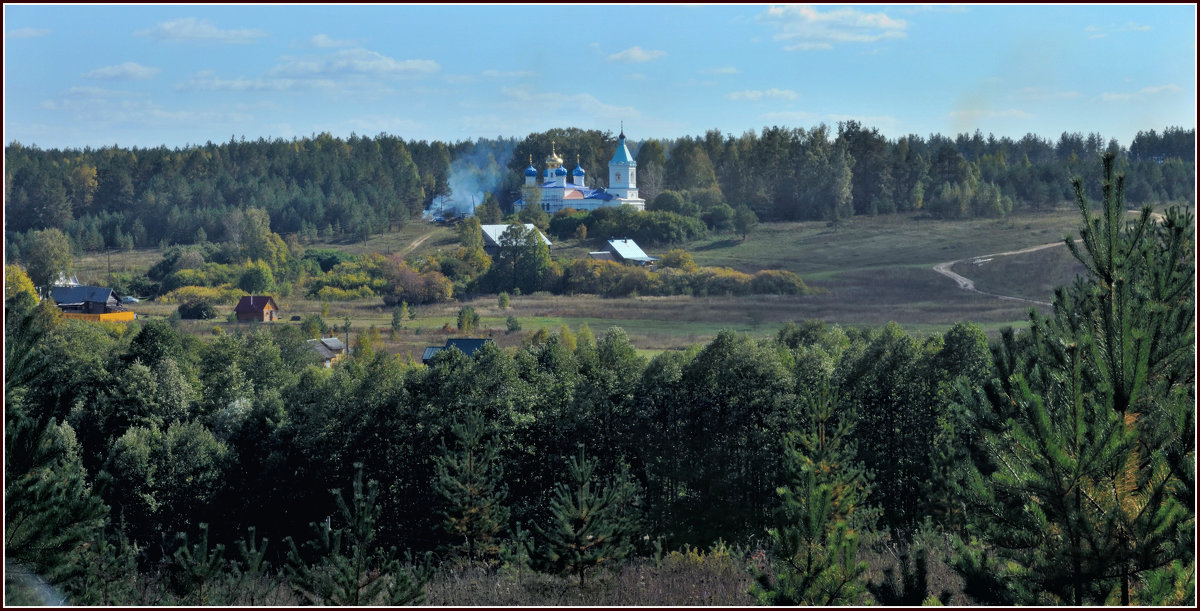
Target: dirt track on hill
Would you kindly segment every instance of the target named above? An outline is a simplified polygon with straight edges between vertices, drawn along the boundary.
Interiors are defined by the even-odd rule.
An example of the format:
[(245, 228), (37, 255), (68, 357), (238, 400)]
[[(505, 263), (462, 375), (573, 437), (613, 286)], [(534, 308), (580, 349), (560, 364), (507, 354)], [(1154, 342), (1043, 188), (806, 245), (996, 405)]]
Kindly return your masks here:
[(953, 280), (963, 289), (969, 291), (1002, 299), (1025, 302), (1048, 306), (1052, 305), (1047, 302), (1012, 296), (1001, 295), (978, 290), (975, 286), (974, 281), (951, 270), (952, 265), (963, 261), (1022, 254), (1064, 245), (1064, 242), (1056, 242), (1017, 250), (983, 255), (941, 263), (932, 266), (934, 271)]
[[(1052, 243), (1031, 247), (1019, 250), (983, 255), (941, 263), (932, 266), (934, 271), (955, 281), (962, 289), (980, 294), (991, 296), (1001, 299), (1025, 302), (1048, 306), (1053, 305), (1047, 302), (997, 294), (978, 290), (975, 286), (973, 281), (951, 270), (952, 265), (967, 260), (975, 260), (994, 257), (1023, 254), (1057, 246), (1063, 246), (1066, 242), (1060, 241)], [(1151, 213), (1152, 222), (1160, 223), (1165, 219), (1161, 213)], [(1077, 244), (1081, 241), (1077, 239)]]
[(406, 247), (400, 254), (401, 258), (402, 257), (406, 256), (412, 252), (427, 240), (432, 234), (432, 231), (419, 238), (415, 240)]

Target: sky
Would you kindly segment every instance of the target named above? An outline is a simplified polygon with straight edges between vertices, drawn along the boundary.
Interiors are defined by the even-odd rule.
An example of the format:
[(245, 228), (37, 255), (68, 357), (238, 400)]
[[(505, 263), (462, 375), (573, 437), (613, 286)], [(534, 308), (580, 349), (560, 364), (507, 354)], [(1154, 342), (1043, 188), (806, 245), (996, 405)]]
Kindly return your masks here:
[(980, 132), (1019, 139), (1030, 132), (1055, 142), (1063, 132), (1096, 133), (1127, 146), (1139, 130), (1196, 126), (1196, 5), (569, 5), (4, 5), (4, 141), (47, 148), (188, 146), (239, 138), (296, 139), (327, 131), (337, 137), (386, 133), (410, 140), (459, 140), (525, 136), (561, 126), (625, 133), (633, 140), (698, 136), (711, 129), (734, 135), (771, 126), (806, 128), (854, 120), (891, 138)]

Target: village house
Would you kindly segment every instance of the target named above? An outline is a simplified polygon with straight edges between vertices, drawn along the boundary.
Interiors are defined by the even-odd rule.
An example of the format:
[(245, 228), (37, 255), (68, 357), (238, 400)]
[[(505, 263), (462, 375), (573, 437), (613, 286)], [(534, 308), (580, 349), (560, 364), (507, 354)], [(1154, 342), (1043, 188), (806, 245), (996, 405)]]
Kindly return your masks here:
[(346, 347), (344, 343), (339, 339), (331, 335), (330, 337), (326, 337), (307, 340), (307, 345), (321, 357), (324, 368), (331, 368), (333, 363), (339, 360), (345, 355)]
[(135, 320), (135, 313), (124, 308), (110, 288), (82, 285), (56, 286), (50, 289), (50, 296), (63, 313), (64, 317), (103, 322), (122, 322)]
[(490, 338), (452, 338), (447, 340), (445, 346), (430, 346), (426, 348), (422, 355), (422, 363), (428, 365), (437, 353), (452, 348), (456, 348), (463, 352), (466, 356), (471, 357), (486, 344), (493, 343)]
[[(501, 244), (501, 238), (505, 232), (509, 229), (510, 225), (502, 224), (489, 224), (480, 226), (484, 243), (484, 252), (494, 259), (499, 251)], [(539, 230), (532, 224), (524, 224), (524, 229), (536, 231), (539, 236), (549, 249), (552, 245), (551, 241)]]
[(588, 252), (588, 258), (595, 260), (604, 260), (637, 265), (650, 265), (658, 259), (647, 255), (633, 240), (627, 239), (609, 240), (606, 245), (605, 250), (596, 252)]
[(239, 322), (269, 322), (277, 320), (279, 315), (279, 309), (271, 296), (243, 296), (235, 307), (234, 312)]

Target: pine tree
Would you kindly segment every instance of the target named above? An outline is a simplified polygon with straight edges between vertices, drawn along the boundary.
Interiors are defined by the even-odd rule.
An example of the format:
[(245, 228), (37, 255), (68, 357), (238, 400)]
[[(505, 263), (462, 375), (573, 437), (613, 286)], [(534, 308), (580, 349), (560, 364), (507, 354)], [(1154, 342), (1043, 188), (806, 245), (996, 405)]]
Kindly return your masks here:
[(1139, 595), (1139, 583), (1165, 580), (1164, 569), (1194, 562), (1194, 470), (1194, 370), (1190, 361), (1194, 335), (1193, 256), (1190, 215), (1171, 209), (1157, 226), (1148, 207), (1134, 224), (1124, 223), (1124, 177), (1114, 175), (1112, 154), (1105, 156), (1102, 210), (1094, 219), (1079, 180), (1075, 182), (1076, 199), (1083, 219), (1080, 248), (1068, 237), (1067, 245), (1088, 271), (1087, 279), (1056, 291), (1053, 319), (1032, 314), (1032, 328), (1024, 344), (1007, 335), (997, 358), (998, 379), (984, 391), (966, 392), (963, 397), (985, 426), (982, 446), (987, 455), (971, 479), (971, 493), (978, 513), (971, 532), (998, 557), (994, 565), (965, 560), (958, 563), (969, 584), (984, 571), (999, 572), (1001, 602), (1099, 604), (1115, 599), (1126, 605)]
[(378, 494), (378, 482), (371, 479), (364, 492), (362, 463), (356, 463), (352, 502), (348, 504), (338, 489), (333, 491), (344, 526), (333, 528), (330, 521), (312, 525), (317, 537), (305, 545), (309, 552), (310, 562), (291, 539), (287, 538), (290, 548), (286, 569), (293, 588), (313, 604), (342, 606), (374, 604), (397, 605), (420, 603), (424, 597), (423, 587), (430, 577), (424, 565), (404, 570), (394, 547), (385, 552), (375, 546), (376, 529), (381, 510), (376, 501)]
[(587, 570), (626, 558), (633, 550), (632, 540), (640, 521), (634, 504), (638, 489), (624, 470), (605, 485), (597, 482), (596, 473), (597, 461), (587, 458), (584, 448), (580, 446), (579, 455), (568, 460), (569, 483), (558, 483), (550, 503), (551, 521), (547, 528), (535, 527), (543, 541), (539, 562), (543, 569), (562, 574), (576, 574), (581, 588), (585, 583)]
[(779, 605), (832, 605), (863, 604), (866, 600), (865, 576), (867, 563), (857, 560), (858, 529), (870, 523), (871, 515), (862, 509), (868, 493), (866, 475), (861, 467), (853, 462), (854, 448), (849, 438), (855, 421), (852, 411), (838, 410), (838, 403), (826, 382), (802, 404), (805, 428), (789, 435), (785, 443), (786, 484), (777, 489), (783, 503), (777, 514), (777, 526), (771, 530), (775, 576), (759, 575), (752, 591), (761, 603)]
[(470, 412), (462, 422), (456, 421), (450, 429), (457, 440), (452, 450), (442, 445), (440, 455), (434, 457), (437, 476), (433, 483), (433, 488), (445, 502), (443, 526), (447, 533), (462, 543), (456, 546), (457, 551), (464, 553), (470, 562), (494, 558), (499, 552), (499, 535), (507, 526), (510, 511), (503, 504), (507, 495), (507, 488), (503, 483), (503, 470), (499, 460), (499, 447), (493, 438), (485, 439), (485, 424), (480, 412)]

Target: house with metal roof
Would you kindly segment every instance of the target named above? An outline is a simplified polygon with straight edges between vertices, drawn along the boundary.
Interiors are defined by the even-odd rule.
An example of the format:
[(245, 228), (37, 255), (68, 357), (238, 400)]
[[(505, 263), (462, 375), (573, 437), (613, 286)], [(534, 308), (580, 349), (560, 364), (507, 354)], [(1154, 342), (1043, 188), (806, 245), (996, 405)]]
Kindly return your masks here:
[(422, 356), (422, 363), (428, 365), (432, 360), (436, 354), (444, 350), (455, 348), (461, 351), (468, 357), (473, 357), (476, 352), (484, 346), (492, 342), (491, 338), (449, 338), (444, 346), (430, 346), (426, 348)]
[(624, 263), (628, 263), (640, 265), (646, 265), (652, 263), (658, 259), (647, 255), (633, 240), (627, 239), (619, 240), (608, 240), (605, 251), (611, 254), (613, 260)]
[(345, 344), (338, 338), (332, 336), (307, 340), (307, 345), (320, 356), (323, 362), (323, 366), (327, 368), (331, 368), (332, 364), (344, 356), (346, 349)]
[(586, 173), (576, 155), (576, 168), (570, 174), (563, 166), (563, 158), (557, 154), (552, 141), (552, 151), (545, 159), (546, 168), (542, 175), (542, 182), (538, 183), (538, 172), (530, 155), (530, 165), (525, 171), (525, 184), (522, 198), (513, 203), (518, 212), (528, 205), (537, 205), (550, 215), (563, 209), (592, 210), (603, 207), (629, 205), (640, 211), (645, 209), (645, 200), (638, 197), (636, 182), (636, 163), (628, 148), (622, 128), (613, 158), (609, 163), (609, 187), (605, 189), (590, 188), (585, 185)]
[[(490, 224), (488, 225), (481, 225), (481, 230), (484, 243), (484, 250), (490, 256), (495, 257), (501, 245), (501, 239), (504, 233), (509, 229), (510, 225), (500, 224)], [(524, 229), (535, 231), (548, 248), (552, 246), (551, 241), (539, 230), (532, 224), (523, 224)]]
[(65, 317), (107, 322), (116, 322), (131, 321), (135, 319), (135, 313), (124, 308), (110, 288), (83, 285), (55, 286), (50, 288), (50, 297), (59, 308)]

